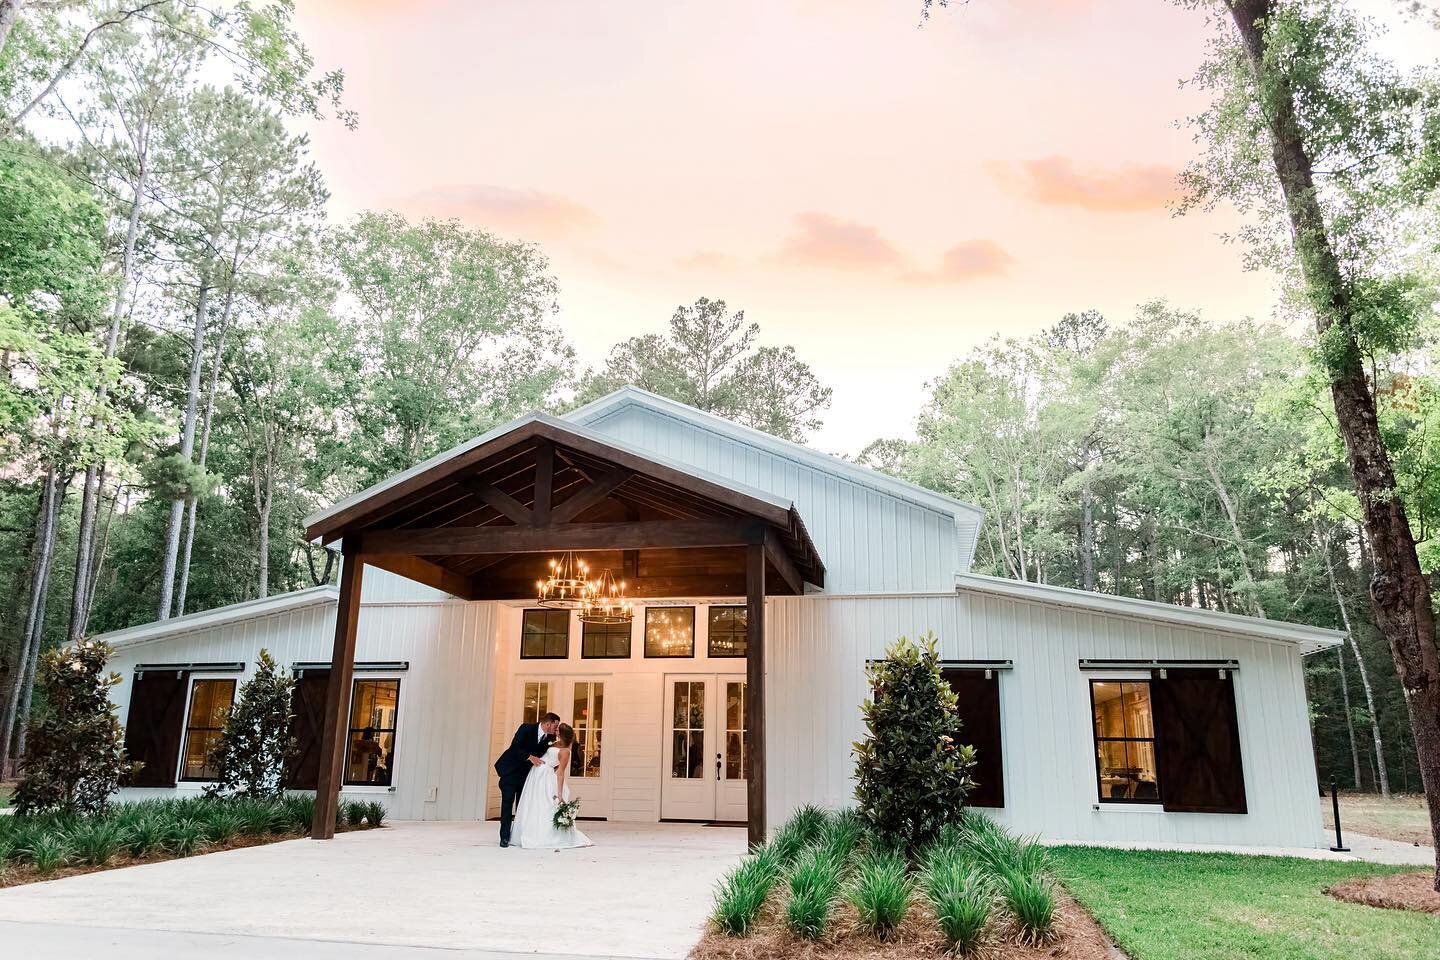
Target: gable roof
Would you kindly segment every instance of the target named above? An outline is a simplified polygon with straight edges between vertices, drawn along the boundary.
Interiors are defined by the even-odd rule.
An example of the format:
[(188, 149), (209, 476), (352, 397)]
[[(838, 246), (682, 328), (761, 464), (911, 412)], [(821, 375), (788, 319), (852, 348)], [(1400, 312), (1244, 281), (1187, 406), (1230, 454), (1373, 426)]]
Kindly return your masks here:
[(657, 412), (746, 445), (881, 492), (977, 524), (983, 519), (984, 510), (977, 506), (836, 456), (826, 454), (800, 443), (783, 439), (628, 384), (609, 394), (564, 415), (566, 421), (587, 425), (593, 424), (630, 406), (635, 406)]
[(99, 635), (95, 638), (105, 642), (117, 649), (221, 625), (268, 616), (281, 612), (311, 606), (337, 603), (339, 591), (335, 586), (324, 585), (251, 600), (113, 631)]
[(1344, 641), (1346, 633), (1331, 629), (1133, 598), (965, 572), (956, 577), (957, 590), (993, 594), (1024, 600), (1084, 609), (1108, 614), (1169, 623), (1192, 628), (1238, 634), (1298, 644), (1306, 654), (1333, 647)]

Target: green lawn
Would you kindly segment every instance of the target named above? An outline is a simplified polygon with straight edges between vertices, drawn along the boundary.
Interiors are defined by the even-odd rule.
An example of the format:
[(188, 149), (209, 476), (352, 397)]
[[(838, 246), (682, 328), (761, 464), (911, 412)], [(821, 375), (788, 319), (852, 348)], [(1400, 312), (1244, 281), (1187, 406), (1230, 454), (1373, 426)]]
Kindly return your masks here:
[(1386, 910), (1339, 902), (1323, 894), (1325, 886), (1347, 877), (1412, 869), (1353, 863), (1221, 854), (1110, 850), (1097, 848), (1055, 847), (1058, 871), (1075, 897), (1092, 912), (1120, 947), (1137, 960), (1417, 960), (1440, 956), (1440, 917), (1410, 911)]

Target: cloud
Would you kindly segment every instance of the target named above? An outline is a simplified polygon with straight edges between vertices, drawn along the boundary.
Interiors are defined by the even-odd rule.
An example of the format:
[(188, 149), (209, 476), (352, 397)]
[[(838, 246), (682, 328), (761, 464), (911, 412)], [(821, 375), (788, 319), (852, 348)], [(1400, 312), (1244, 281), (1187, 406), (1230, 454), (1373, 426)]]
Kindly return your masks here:
[(1130, 212), (1162, 209), (1179, 197), (1178, 170), (1161, 165), (1130, 165), (1112, 170), (1078, 170), (1068, 157), (1052, 156), (1021, 162), (1018, 172), (1006, 167), (991, 167), (1000, 178), (1016, 184), (1039, 203), (1054, 206), (1069, 206), (1098, 211)]
[(475, 226), (495, 231), (529, 235), (555, 236), (597, 223), (600, 219), (584, 205), (562, 196), (535, 191), (485, 184), (453, 184), (430, 187), (394, 201), (394, 206), (414, 215), (459, 219)]
[(682, 269), (709, 270), (730, 269), (738, 266), (739, 262), (735, 257), (719, 251), (711, 250), (703, 250), (676, 260), (676, 265)]
[(991, 239), (978, 238), (958, 243), (944, 252), (940, 267), (936, 270), (904, 274), (904, 279), (914, 282), (961, 282), (979, 278), (1004, 274), (1015, 261), (1013, 257)]
[(781, 262), (805, 266), (863, 268), (895, 267), (901, 263), (901, 255), (874, 227), (852, 221), (844, 221), (824, 213), (808, 212), (795, 216), (797, 232), (784, 243), (777, 256)]

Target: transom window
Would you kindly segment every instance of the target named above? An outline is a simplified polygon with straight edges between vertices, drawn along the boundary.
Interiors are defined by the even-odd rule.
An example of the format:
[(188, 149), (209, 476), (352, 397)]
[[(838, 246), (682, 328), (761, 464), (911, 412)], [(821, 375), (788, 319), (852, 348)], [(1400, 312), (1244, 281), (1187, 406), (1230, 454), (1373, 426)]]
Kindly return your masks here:
[(591, 623), (587, 622), (582, 624), (582, 659), (591, 659), (629, 658), (631, 654), (631, 623)]
[(580, 778), (593, 778), (601, 775), (601, 745), (604, 699), (604, 683), (596, 681), (577, 681), (574, 686), (572, 724), (575, 734), (575, 742), (572, 748), (570, 763), (570, 776)]
[(395, 759), (395, 740), (400, 680), (396, 679), (362, 679), (354, 681), (351, 705), (345, 784), (390, 786), (392, 782)]
[(694, 657), (694, 632), (695, 612), (693, 607), (647, 607), (645, 618), (645, 657)]
[(189, 710), (187, 716), (181, 780), (189, 781), (212, 781), (218, 772), (210, 760), (210, 753), (219, 738), (234, 701), (237, 682), (233, 679), (196, 679), (193, 683)]
[(710, 606), (709, 611), (708, 636), (708, 652), (710, 657), (720, 658), (733, 657), (745, 657), (747, 652), (747, 608), (743, 606)]
[(523, 611), (520, 655), (521, 659), (564, 659), (568, 657), (569, 621), (569, 610), (528, 609)]
[(1158, 803), (1160, 799), (1155, 750), (1155, 738), (1150, 681), (1108, 681), (1094, 680), (1090, 682), (1095, 735), (1098, 796), (1102, 802), (1122, 803), (1127, 802)]

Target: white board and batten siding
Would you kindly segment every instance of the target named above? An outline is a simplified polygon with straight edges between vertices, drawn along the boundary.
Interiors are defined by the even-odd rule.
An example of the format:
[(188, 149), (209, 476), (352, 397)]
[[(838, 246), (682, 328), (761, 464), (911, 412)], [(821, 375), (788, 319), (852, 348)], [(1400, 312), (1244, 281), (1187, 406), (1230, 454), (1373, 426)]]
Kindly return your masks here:
[(944, 590), (953, 585), (955, 574), (969, 569), (981, 514), (977, 509), (682, 406), (674, 416), (665, 408), (678, 405), (646, 394), (643, 402), (626, 402), (626, 396), (641, 394), (633, 389), (566, 416), (592, 431), (675, 462), (791, 500), (801, 515), (826, 565), (825, 594), (846, 594)]
[[(365, 569), (365, 597), (358, 623), (356, 662), (409, 662), (406, 671), (363, 673), (356, 676), (400, 678), (394, 786), (346, 786), (342, 798), (385, 802), (393, 819), (472, 819), (482, 817), (489, 759), (490, 693), (494, 684), (495, 604), (427, 599), (374, 601), (368, 588), (375, 568)], [(234, 675), (241, 683), (254, 673), (258, 651), (264, 647), (285, 671), (297, 663), (329, 663), (333, 649), (335, 610), (333, 594), (314, 603), (263, 616), (240, 619), (163, 636), (163, 640), (123, 644), (109, 663), (125, 680), (111, 690), (122, 721), (126, 717), (135, 665), (244, 662), (245, 671)], [(121, 799), (175, 795), (176, 789), (123, 789)], [(376, 596), (387, 596), (386, 576), (375, 576)], [(397, 595), (422, 596), (404, 581)], [(204, 785), (180, 783), (177, 790), (198, 790)]]
[[(1299, 645), (1017, 599), (962, 591), (904, 596), (771, 598), (767, 606), (767, 822), (780, 823), (798, 806), (812, 801), (839, 807), (853, 802), (853, 743), (865, 736), (859, 705), (868, 694), (864, 668), (893, 638), (935, 632), (946, 660), (1012, 660), (1014, 668), (1000, 672), (1005, 808), (994, 813), (1007, 827), (1051, 840), (1127, 843), (1317, 846), (1322, 835)], [(1159, 806), (1098, 803), (1093, 730), (1088, 681), (1113, 675), (1080, 671), (1080, 659), (1236, 660), (1241, 666), (1233, 673), (1248, 814), (1166, 813)], [(1112, 674), (1144, 678), (1143, 671)]]

